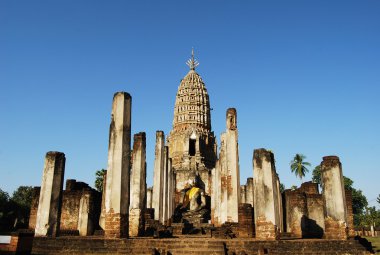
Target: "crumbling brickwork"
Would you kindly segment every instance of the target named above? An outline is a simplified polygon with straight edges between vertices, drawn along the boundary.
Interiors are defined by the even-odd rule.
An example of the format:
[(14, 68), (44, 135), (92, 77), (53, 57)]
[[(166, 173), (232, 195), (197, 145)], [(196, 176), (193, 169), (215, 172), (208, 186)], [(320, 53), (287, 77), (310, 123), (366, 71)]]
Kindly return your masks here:
[(324, 230), (324, 211), (322, 195), (318, 193), (318, 186), (314, 183), (308, 182), (302, 184), (300, 188), (295, 190), (287, 190), (284, 192), (285, 208), (285, 212), (286, 232), (290, 233), (292, 237), (305, 238), (321, 238)]
[(254, 237), (255, 235), (254, 220), (254, 212), (253, 207), (249, 204), (245, 203), (241, 203), (240, 205), (239, 203), (238, 214), (238, 227), (235, 229), (237, 230), (235, 234), (239, 237)]
[(348, 235), (351, 237), (355, 236), (354, 225), (353, 211), (352, 200), (352, 191), (346, 189), (345, 192), (346, 197), (347, 213), (347, 219), (348, 231)]
[(278, 240), (280, 237), (280, 232), (278, 226), (274, 225), (271, 221), (269, 221), (263, 216), (258, 216), (256, 219), (255, 230), (256, 228), (256, 239), (263, 240)]

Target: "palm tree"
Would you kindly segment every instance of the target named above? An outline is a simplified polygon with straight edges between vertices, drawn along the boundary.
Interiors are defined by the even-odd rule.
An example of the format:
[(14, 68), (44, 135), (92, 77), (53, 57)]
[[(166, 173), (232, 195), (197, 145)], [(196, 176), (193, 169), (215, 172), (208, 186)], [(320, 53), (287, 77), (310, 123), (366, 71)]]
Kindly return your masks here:
[(302, 181), (302, 179), (309, 170), (306, 166), (311, 166), (311, 164), (307, 162), (304, 161), (306, 157), (307, 156), (305, 156), (301, 154), (296, 154), (293, 159), (290, 163), (290, 167), (292, 172), (295, 173), (296, 177), (299, 177)]
[(103, 190), (103, 183), (104, 175), (106, 174), (106, 170), (105, 169), (101, 169), (101, 170), (96, 171), (96, 173), (95, 188), (100, 192), (104, 191)]

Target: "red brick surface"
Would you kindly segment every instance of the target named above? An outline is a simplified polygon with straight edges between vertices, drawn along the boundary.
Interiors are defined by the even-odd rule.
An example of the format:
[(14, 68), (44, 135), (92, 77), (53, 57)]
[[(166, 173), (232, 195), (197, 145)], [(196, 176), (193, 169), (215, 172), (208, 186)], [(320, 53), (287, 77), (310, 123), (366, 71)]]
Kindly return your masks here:
[(105, 217), (105, 228), (104, 232), (106, 238), (114, 238), (127, 237), (128, 235), (128, 216), (124, 214), (116, 213), (115, 214), (112, 208), (107, 214), (106, 212)]

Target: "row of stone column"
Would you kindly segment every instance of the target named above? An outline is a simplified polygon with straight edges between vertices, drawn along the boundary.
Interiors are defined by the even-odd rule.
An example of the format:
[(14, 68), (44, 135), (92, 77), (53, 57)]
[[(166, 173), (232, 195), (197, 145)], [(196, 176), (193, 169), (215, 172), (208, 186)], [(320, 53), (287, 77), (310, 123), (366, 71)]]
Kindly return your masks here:
[[(112, 109), (109, 139), (108, 164), (107, 173), (104, 179), (104, 187), (101, 216), (99, 223), (104, 229), (105, 237), (118, 238), (116, 237), (138, 236), (144, 231), (144, 211), (146, 203), (146, 137), (145, 133), (139, 133), (134, 136), (133, 154), (131, 155), (130, 145), (131, 135), (131, 96), (127, 93), (123, 92), (119, 92), (114, 95)], [(35, 236), (56, 236), (59, 231), (60, 216), (62, 201), (62, 193), (65, 164), (65, 155), (60, 152), (48, 152), (46, 156), (38, 208), (36, 219)], [(80, 202), (80, 213), (78, 225), (80, 233), (88, 233), (85, 229), (89, 227), (87, 214), (88, 210), (90, 198), (85, 195)], [(130, 171), (131, 156), (133, 158), (132, 170)]]
[(169, 147), (165, 145), (165, 136), (163, 131), (157, 131), (156, 134), (155, 157), (154, 166), (154, 177), (153, 184), (151, 205), (154, 210), (154, 219), (158, 221), (163, 224), (167, 224), (172, 217), (174, 210), (175, 179), (175, 174), (172, 167), (172, 160), (169, 156)]

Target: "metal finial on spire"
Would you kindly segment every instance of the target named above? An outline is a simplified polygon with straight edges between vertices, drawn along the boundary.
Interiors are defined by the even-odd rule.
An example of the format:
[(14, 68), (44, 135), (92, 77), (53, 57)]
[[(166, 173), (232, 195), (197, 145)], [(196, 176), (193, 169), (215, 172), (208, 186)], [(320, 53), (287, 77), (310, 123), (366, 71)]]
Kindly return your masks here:
[(191, 59), (189, 59), (186, 63), (190, 68), (190, 70), (195, 70), (195, 69), (199, 64), (199, 63), (194, 57), (194, 50), (192, 47), (192, 55)]

